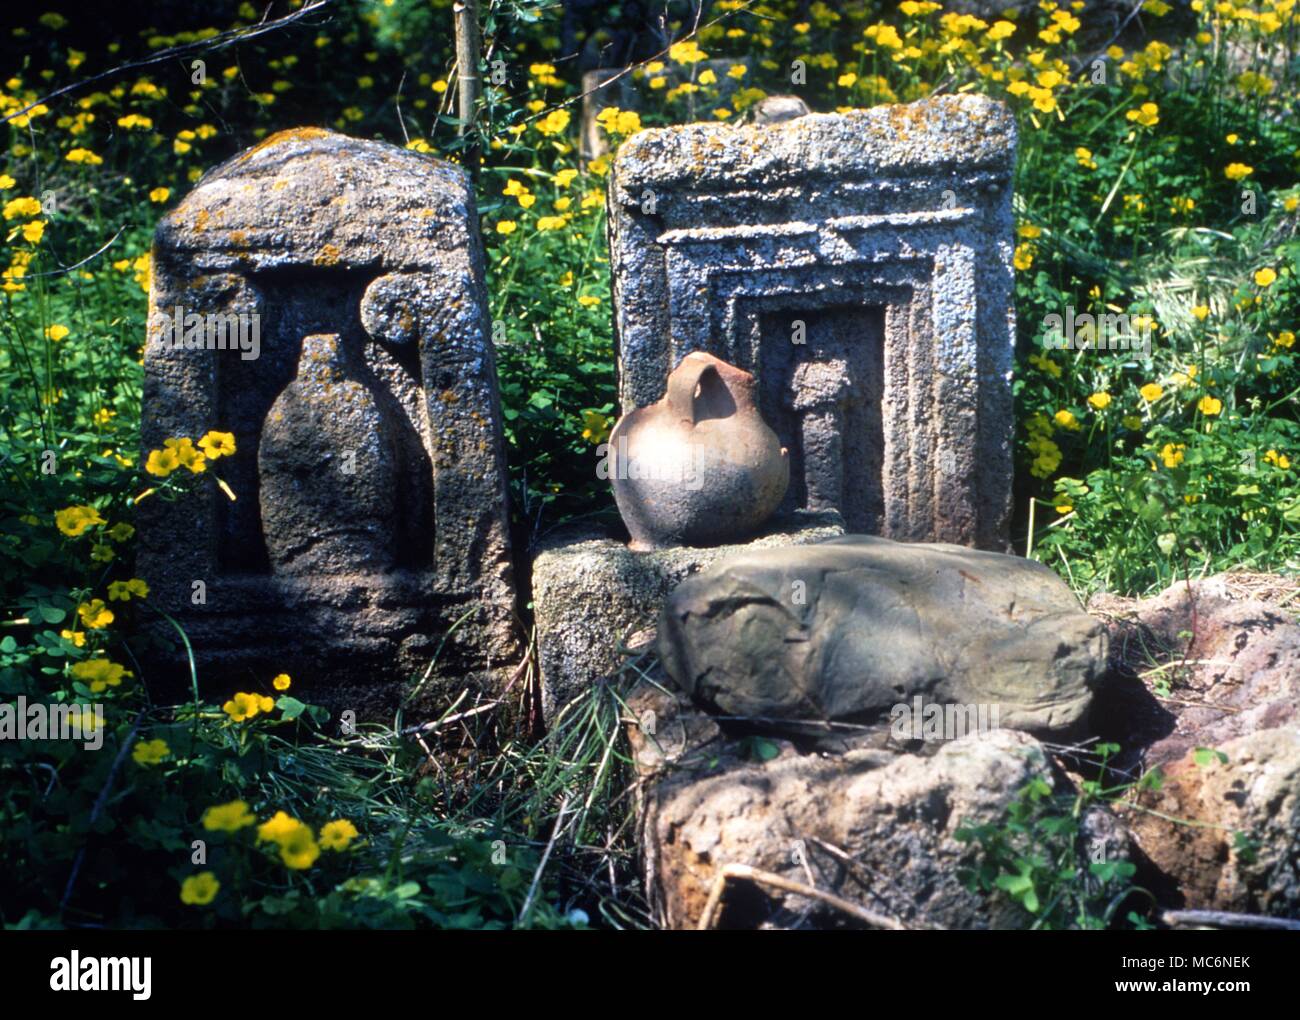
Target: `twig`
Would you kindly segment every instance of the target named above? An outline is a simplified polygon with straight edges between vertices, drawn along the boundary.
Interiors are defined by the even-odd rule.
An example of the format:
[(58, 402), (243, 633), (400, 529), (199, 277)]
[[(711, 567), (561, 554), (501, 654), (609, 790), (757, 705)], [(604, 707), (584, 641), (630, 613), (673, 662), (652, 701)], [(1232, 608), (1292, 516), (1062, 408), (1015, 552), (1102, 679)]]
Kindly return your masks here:
[(439, 729), (448, 724), (478, 715), (491, 710), (501, 704), (500, 700), (495, 700), (481, 706), (425, 723), (405, 728), (401, 731), (403, 735), (421, 734)]
[(520, 914), (520, 924), (525, 923), (530, 913), (542, 875), (554, 846), (562, 830), (562, 821), (568, 805), (568, 793), (562, 799), (552, 832), (535, 873)]
[(37, 277), (50, 277), (69, 273), (88, 263), (106, 251), (113, 245), (127, 227), (123, 226), (99, 249), (73, 265), (54, 270), (38, 273), (28, 274), (28, 278)]
[(894, 930), (905, 930), (906, 926), (896, 919), (872, 912), (856, 904), (835, 895), (773, 873), (742, 864), (728, 863), (719, 870), (697, 926), (698, 930), (711, 930), (715, 925), (721, 901), (728, 879), (746, 880), (794, 894), (818, 900), (873, 927)]
[(248, 30), (230, 29), (209, 40), (203, 40), (165, 49), (147, 58), (127, 63), (65, 86), (35, 100), (25, 107), (0, 118), (0, 125), (41, 105), (91, 84), (125, 72), (186, 56), (213, 51), (280, 29), (337, 1), (335, 0), (316, 0), (312, 4), (274, 21), (262, 23)]
[[(120, 767), (134, 739), (145, 713), (138, 713), (111, 766), (109, 772), (92, 808), (87, 825), (87, 842), (93, 833), (94, 826), (107, 802), (108, 796)], [(60, 914), (65, 910), (73, 892), (86, 852), (86, 843), (82, 843), (77, 852), (60, 904)]]
[(1300, 921), (1281, 918), (1208, 910), (1179, 910), (1177, 911), (1165, 911), (1159, 915), (1159, 920), (1170, 927), (1189, 926), (1210, 926), (1222, 928), (1239, 929), (1300, 930)]

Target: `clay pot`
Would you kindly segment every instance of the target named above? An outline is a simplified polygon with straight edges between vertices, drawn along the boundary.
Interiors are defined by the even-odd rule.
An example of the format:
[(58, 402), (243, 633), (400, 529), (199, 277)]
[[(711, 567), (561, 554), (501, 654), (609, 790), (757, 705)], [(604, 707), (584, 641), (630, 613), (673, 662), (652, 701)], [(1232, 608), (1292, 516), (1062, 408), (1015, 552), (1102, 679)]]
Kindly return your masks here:
[(611, 433), (611, 480), (618, 509), (632, 537), (633, 550), (679, 545), (712, 545), (743, 540), (765, 522), (781, 503), (789, 483), (789, 458), (774, 432), (763, 422), (754, 403), (755, 377), (704, 352), (687, 354), (668, 378), (666, 394), (658, 403), (635, 410), (621, 418)]

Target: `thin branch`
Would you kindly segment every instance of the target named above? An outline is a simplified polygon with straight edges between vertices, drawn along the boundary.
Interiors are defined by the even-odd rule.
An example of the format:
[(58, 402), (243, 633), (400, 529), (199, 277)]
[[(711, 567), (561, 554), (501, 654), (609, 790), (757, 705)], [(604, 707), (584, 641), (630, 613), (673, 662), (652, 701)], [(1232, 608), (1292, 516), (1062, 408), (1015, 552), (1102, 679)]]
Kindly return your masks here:
[(788, 879), (782, 876), (746, 865), (731, 863), (725, 865), (719, 870), (697, 926), (698, 930), (711, 930), (717, 922), (720, 905), (727, 881), (731, 879), (745, 880), (820, 901), (873, 927), (891, 930), (906, 930), (907, 926), (896, 919), (866, 909), (857, 904), (809, 885)]
[(1180, 910), (1176, 911), (1165, 911), (1159, 915), (1159, 921), (1172, 927), (1194, 927), (1209, 926), (1218, 928), (1239, 929), (1300, 930), (1300, 920), (1209, 910)]
[(262, 23), (250, 29), (230, 29), (211, 39), (188, 43), (162, 50), (150, 57), (127, 63), (65, 86), (35, 100), (27, 106), (1, 118), (0, 123), (5, 123), (28, 112), (36, 107), (95, 83), (130, 71), (187, 56), (219, 50), (285, 27), (339, 0), (314, 0), (308, 6), (276, 20)]

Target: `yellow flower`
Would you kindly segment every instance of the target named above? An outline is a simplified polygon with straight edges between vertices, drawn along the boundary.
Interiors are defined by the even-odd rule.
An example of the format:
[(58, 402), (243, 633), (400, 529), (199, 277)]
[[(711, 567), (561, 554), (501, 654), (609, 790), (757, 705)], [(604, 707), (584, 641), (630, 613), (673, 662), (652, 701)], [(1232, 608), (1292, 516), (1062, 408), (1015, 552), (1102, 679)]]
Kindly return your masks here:
[(1025, 271), (1033, 265), (1034, 250), (1032, 245), (1028, 244), (1019, 244), (1015, 249), (1013, 257), (1013, 264), (1016, 270)]
[(1163, 389), (1159, 384), (1153, 383), (1148, 383), (1140, 388), (1139, 393), (1142, 399), (1148, 403), (1152, 403), (1159, 399), (1163, 394)]
[(220, 888), (220, 883), (211, 871), (205, 871), (195, 875), (187, 877), (182, 884), (180, 896), (181, 901), (188, 905), (207, 905), (214, 900)]
[(1210, 310), (1208, 306), (1204, 305), (1193, 306), (1191, 310), (1192, 315), (1199, 321), (1204, 321), (1209, 314)]
[(1265, 267), (1256, 271), (1254, 275), (1254, 280), (1257, 285), (1261, 287), (1266, 288), (1276, 281), (1277, 276), (1276, 272), (1271, 268)]
[(133, 596), (139, 598), (146, 598), (150, 590), (146, 582), (138, 578), (133, 578), (126, 581), (115, 581), (108, 584), (110, 601), (115, 600), (128, 601)]
[(58, 342), (63, 340), (70, 334), (70, 330), (65, 326), (58, 324), (49, 326), (45, 330), (45, 336), (52, 341)]
[(279, 842), (297, 826), (302, 824), (282, 810), (276, 813), (271, 819), (259, 825), (257, 838), (258, 842)]
[(218, 831), (232, 833), (255, 823), (256, 819), (249, 810), (248, 806), (242, 799), (207, 808), (202, 817), (202, 823), (206, 831)]
[(841, 87), (851, 87), (857, 82), (857, 75), (853, 72), (846, 72), (838, 77), (836, 84)]
[(578, 303), (584, 307), (591, 307), (600, 303), (600, 297), (585, 295), (578, 297)]
[(233, 455), (236, 451), (236, 440), (231, 432), (209, 431), (199, 440), (197, 444), (207, 458), (211, 460), (215, 460), (223, 456)]
[(18, 218), (31, 218), (39, 215), (43, 209), (39, 200), (30, 196), (24, 196), (7, 201), (3, 209), (3, 215), (6, 220)]
[(175, 449), (155, 450), (150, 451), (146, 461), (145, 470), (150, 474), (160, 477), (165, 477), (175, 470), (181, 465)]
[(1293, 331), (1288, 330), (1280, 332), (1274, 341), (1278, 347), (1290, 349), (1294, 344), (1297, 337)]
[(444, 80), (440, 79), (432, 82), (431, 89), (436, 93), (441, 94), (446, 92), (448, 88), (448, 83)]
[(158, 187), (151, 190), (148, 195), (151, 202), (158, 203), (162, 203), (166, 202), (170, 195), (170, 189), (165, 187)]
[(1098, 164), (1096, 162), (1091, 151), (1085, 147), (1077, 147), (1074, 154), (1079, 165), (1087, 169), (1097, 169)]
[(1185, 446), (1182, 444), (1174, 444), (1166, 443), (1160, 452), (1160, 456), (1166, 467), (1171, 469), (1176, 467), (1183, 462)]
[(1243, 179), (1253, 173), (1253, 168), (1239, 162), (1229, 163), (1224, 172), (1226, 177), (1231, 180), (1238, 181)]
[(499, 234), (508, 235), (516, 231), (517, 225), (515, 221), (508, 220), (504, 220), (497, 223), (496, 229)]
[(1203, 396), (1197, 404), (1198, 409), (1203, 415), (1210, 416), (1215, 416), (1221, 413), (1222, 407), (1222, 402), (1218, 399), (1211, 396)]
[(1063, 515), (1072, 512), (1073, 506), (1069, 504), (1059, 504), (1054, 507), (1056, 512)]
[(567, 168), (556, 172), (555, 179), (557, 186), (564, 188), (569, 186), (578, 175), (577, 169)]
[(134, 675), (121, 665), (102, 658), (97, 658), (74, 664), (71, 669), (73, 677), (88, 684), (92, 693), (99, 693), (110, 687), (118, 687), (124, 677), (130, 677)]
[(38, 244), (42, 238), (45, 227), (45, 221), (33, 221), (23, 226), (21, 233), (24, 240), (31, 244)]
[(537, 130), (547, 136), (563, 133), (569, 124), (572, 116), (566, 109), (558, 109), (553, 111), (536, 123)]
[(693, 39), (674, 43), (669, 50), (669, 58), (677, 63), (692, 64), (708, 58), (706, 53), (701, 50), (697, 43)]
[(291, 685), (291, 679), (288, 674), (282, 673), (274, 677), (272, 681), (273, 688), (278, 691), (284, 691), (289, 689)]
[(1274, 449), (1269, 449), (1264, 456), (1264, 461), (1277, 467), (1282, 470), (1288, 470), (1291, 463), (1286, 455), (1280, 454)]
[(1066, 409), (1061, 409), (1054, 415), (1054, 419), (1059, 426), (1067, 430), (1080, 430), (1080, 426), (1074, 414), (1070, 411)]
[(91, 526), (103, 525), (107, 522), (101, 517), (97, 509), (88, 505), (77, 505), (68, 507), (56, 512), (55, 521), (58, 530), (70, 537), (79, 537)]
[(203, 473), (206, 469), (206, 458), (204, 454), (195, 448), (192, 440), (187, 437), (168, 439), (164, 441), (164, 447), (175, 453), (178, 463), (186, 467), (194, 474)]
[(88, 629), (106, 629), (115, 619), (113, 612), (109, 610), (102, 599), (94, 599), (87, 603), (83, 603), (78, 606), (78, 612), (84, 626)]
[(166, 742), (160, 739), (137, 743), (133, 750), (132, 757), (136, 764), (144, 766), (156, 765), (170, 755), (170, 749)]
[(223, 704), (222, 709), (234, 722), (242, 722), (253, 718), (263, 712), (269, 712), (274, 706), (274, 700), (268, 697), (252, 693), (237, 693), (229, 700)]
[(131, 129), (150, 130), (153, 126), (152, 120), (148, 117), (138, 114), (132, 113), (117, 119), (117, 125), (129, 130)]
[(1107, 393), (1103, 392), (1098, 392), (1091, 395), (1087, 398), (1087, 402), (1093, 407), (1098, 410), (1103, 410), (1109, 406), (1112, 400), (1111, 396)]
[(608, 436), (613, 420), (599, 412), (591, 410), (584, 410), (582, 414), (584, 426), (582, 433), (583, 438), (595, 444), (603, 443)]
[(77, 648), (81, 648), (85, 646), (86, 637), (83, 632), (64, 629), (60, 631), (60, 637), (69, 642)]
[(359, 833), (353, 824), (345, 819), (328, 822), (320, 831), (320, 844), (324, 849), (340, 851), (345, 849)]
[(321, 853), (310, 827), (280, 810), (269, 820), (258, 827), (258, 842), (274, 842), (279, 846), (281, 859), (289, 867), (296, 870), (309, 869)]
[(1157, 103), (1148, 102), (1143, 104), (1138, 108), (1129, 110), (1126, 115), (1128, 120), (1133, 121), (1143, 126), (1154, 126), (1159, 120)]

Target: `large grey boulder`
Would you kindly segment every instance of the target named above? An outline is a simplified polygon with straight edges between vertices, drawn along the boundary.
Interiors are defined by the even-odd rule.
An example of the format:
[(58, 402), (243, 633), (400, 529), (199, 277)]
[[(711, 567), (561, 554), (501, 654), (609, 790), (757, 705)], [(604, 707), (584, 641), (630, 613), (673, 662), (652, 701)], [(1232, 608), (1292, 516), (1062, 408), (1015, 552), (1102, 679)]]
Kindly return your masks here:
[(1106, 634), (1101, 624), (1084, 613), (1065, 584), (1045, 566), (1024, 559), (948, 545), (911, 545), (869, 536), (845, 536), (809, 546), (760, 550), (730, 557), (711, 570), (678, 586), (666, 603), (659, 627), (659, 652), (668, 674), (698, 704), (716, 714), (784, 724), (834, 720), (874, 723), (917, 705), (988, 706), (996, 725), (1045, 735), (1065, 732), (1085, 717), (1106, 662)]

